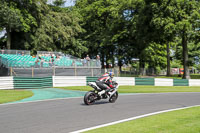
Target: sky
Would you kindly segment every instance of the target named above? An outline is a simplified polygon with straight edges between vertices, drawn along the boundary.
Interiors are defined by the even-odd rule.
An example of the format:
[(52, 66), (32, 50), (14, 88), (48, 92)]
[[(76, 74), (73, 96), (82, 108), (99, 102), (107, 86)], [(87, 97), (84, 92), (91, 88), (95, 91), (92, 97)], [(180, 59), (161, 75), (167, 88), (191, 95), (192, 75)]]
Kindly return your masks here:
[[(65, 7), (72, 6), (76, 5), (75, 4), (75, 1), (74, 3), (75, 0), (65, 0), (66, 2), (65, 3)], [(47, 4), (48, 3), (51, 3), (52, 4), (54, 0), (48, 0)]]
[(75, 4), (74, 0), (66, 0), (65, 6), (67, 7), (70, 6), (74, 6)]
[(5, 30), (1, 31), (0, 32), (0, 38), (3, 37), (6, 32)]

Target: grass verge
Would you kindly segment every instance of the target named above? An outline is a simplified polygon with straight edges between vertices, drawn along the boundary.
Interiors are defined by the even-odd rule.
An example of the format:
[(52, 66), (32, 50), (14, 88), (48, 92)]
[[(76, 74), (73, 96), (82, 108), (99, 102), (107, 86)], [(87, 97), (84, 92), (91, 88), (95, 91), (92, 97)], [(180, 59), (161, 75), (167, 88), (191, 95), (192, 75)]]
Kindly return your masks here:
[[(165, 78), (178, 79), (182, 79), (183, 75), (177, 74), (171, 76), (170, 77), (166, 76), (155, 76), (155, 78)], [(200, 74), (190, 74), (190, 78), (193, 79), (200, 79)]]
[(200, 107), (194, 107), (190, 108), (176, 111), (169, 112), (152, 116), (147, 117), (118, 124), (93, 130), (86, 132), (89, 133), (199, 133), (200, 131)]
[[(159, 86), (120, 86), (118, 90), (119, 93), (159, 93), (176, 92), (200, 92), (200, 87), (192, 86), (161, 86), (163, 87)], [(68, 90), (72, 90), (87, 91), (91, 90), (93, 89), (89, 86), (80, 86), (74, 87), (74, 86), (72, 87), (58, 87), (60, 88)]]
[(23, 90), (0, 90), (0, 104), (10, 102), (16, 101), (29, 97), (33, 96), (33, 93), (31, 91)]

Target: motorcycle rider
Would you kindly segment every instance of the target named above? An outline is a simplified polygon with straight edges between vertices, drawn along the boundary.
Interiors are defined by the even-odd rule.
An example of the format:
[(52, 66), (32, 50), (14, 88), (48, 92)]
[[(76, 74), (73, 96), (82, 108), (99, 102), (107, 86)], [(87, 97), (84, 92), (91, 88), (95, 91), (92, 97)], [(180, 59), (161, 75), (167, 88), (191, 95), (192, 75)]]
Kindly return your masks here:
[(110, 73), (106, 73), (99, 77), (96, 82), (97, 86), (103, 90), (98, 93), (99, 95), (100, 96), (105, 93), (105, 92), (111, 90), (109, 89), (114, 88), (112, 81), (113, 76), (114, 78), (114, 73), (112, 72), (108, 72)]

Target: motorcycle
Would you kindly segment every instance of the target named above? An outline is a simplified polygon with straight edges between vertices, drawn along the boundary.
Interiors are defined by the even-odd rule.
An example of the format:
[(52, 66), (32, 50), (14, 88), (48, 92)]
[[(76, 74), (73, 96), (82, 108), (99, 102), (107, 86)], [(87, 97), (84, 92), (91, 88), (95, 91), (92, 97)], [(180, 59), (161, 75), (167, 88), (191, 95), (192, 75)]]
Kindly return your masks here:
[(119, 86), (117, 82), (113, 81), (114, 88), (112, 88), (108, 90), (106, 90), (104, 94), (100, 95), (99, 96), (99, 92), (100, 92), (103, 90), (99, 88), (95, 82), (89, 82), (88, 85), (92, 87), (94, 90), (87, 92), (84, 97), (84, 102), (87, 106), (88, 105), (94, 104), (94, 102), (102, 99), (106, 99), (109, 98), (109, 102), (112, 103), (113, 103), (117, 100), (118, 96), (118, 92), (117, 90)]

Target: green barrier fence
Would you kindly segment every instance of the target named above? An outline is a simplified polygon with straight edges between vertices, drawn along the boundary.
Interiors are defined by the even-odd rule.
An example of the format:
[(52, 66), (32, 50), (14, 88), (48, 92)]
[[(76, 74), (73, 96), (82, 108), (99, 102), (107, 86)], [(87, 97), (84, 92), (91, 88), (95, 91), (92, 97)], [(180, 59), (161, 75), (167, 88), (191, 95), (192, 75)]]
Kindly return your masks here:
[(29, 77), (15, 77), (13, 78), (14, 82), (14, 88), (17, 89), (38, 89), (51, 87), (53, 86), (52, 77), (39, 77), (35, 78)]
[(189, 81), (186, 79), (174, 79), (173, 82), (173, 86), (189, 86)]
[(135, 85), (153, 85), (154, 86), (155, 85), (154, 78), (140, 78), (136, 77), (135, 80)]

